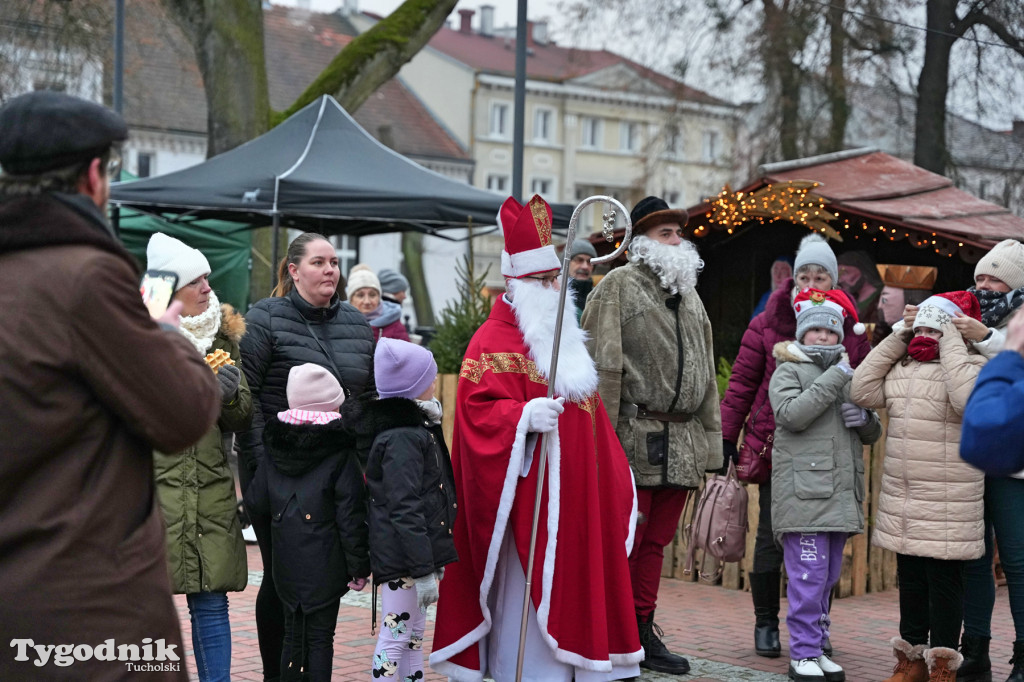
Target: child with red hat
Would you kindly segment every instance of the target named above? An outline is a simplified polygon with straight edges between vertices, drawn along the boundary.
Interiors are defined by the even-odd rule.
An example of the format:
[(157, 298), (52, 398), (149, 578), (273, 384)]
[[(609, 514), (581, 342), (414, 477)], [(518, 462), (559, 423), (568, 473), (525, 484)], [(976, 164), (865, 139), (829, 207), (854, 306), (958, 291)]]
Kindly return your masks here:
[(843, 682), (846, 673), (823, 651), (830, 635), (829, 595), (840, 576), (844, 546), (848, 535), (864, 532), (864, 472), (862, 462), (863, 445), (873, 443), (882, 433), (877, 415), (850, 402), (851, 368), (842, 343), (846, 318), (854, 320), (854, 333), (864, 333), (853, 303), (842, 290), (805, 289), (794, 298), (797, 341), (779, 341), (773, 352), (778, 365), (769, 383), (769, 397), (775, 417), (771, 512), (774, 535), (781, 546), (789, 579), (787, 587), (788, 606), (787, 623), (790, 634), (790, 679), (805, 682)]
[(984, 553), (983, 518), (984, 474), (964, 462), (959, 455), (961, 416), (985, 359), (966, 343), (954, 322), (960, 315), (980, 320), (980, 305), (972, 292), (956, 291), (929, 297), (919, 307), (910, 330), (899, 320), (890, 335), (870, 353), (854, 374), (851, 396), (859, 406), (887, 409), (890, 416), (879, 501), (871, 544), (896, 552), (900, 595), (899, 636), (891, 639), (897, 662), (892, 680), (927, 681), (957, 670), (964, 657), (957, 652), (963, 615), (963, 568), (967, 560), (978, 558)]

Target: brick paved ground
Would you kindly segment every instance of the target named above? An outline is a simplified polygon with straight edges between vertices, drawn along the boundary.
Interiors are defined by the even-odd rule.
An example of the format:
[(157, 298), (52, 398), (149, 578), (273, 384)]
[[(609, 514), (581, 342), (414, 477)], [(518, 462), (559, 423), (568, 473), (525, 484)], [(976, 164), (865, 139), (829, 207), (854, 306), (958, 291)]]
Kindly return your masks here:
[[(752, 646), (752, 610), (748, 593), (672, 580), (663, 580), (656, 620), (665, 632), (665, 640), (671, 649), (689, 657), (694, 671), (684, 678), (645, 673), (642, 680), (663, 682), (667, 680), (778, 682), (786, 680), (786, 630), (783, 624), (783, 658), (771, 660), (755, 656)], [(898, 621), (897, 592), (893, 592), (836, 600), (832, 610), (835, 659), (846, 669), (849, 682), (878, 682), (889, 675), (893, 661), (887, 642), (895, 634)], [(334, 681), (372, 681), (369, 671), (375, 640), (370, 634), (369, 594), (350, 593), (343, 601), (336, 635)], [(258, 550), (253, 544), (249, 548), (250, 585), (244, 592), (229, 594), (233, 645), (232, 679), (238, 680), (262, 680), (254, 614), (255, 599), (262, 568)], [(1008, 663), (1014, 635), (1005, 586), (997, 591), (997, 604), (993, 622), (993, 644), (994, 680), (1003, 681), (1009, 673)], [(183, 596), (176, 599), (180, 614), (189, 669), (195, 680), (188, 615)], [(428, 650), (432, 635), (432, 612), (428, 620), (425, 646)], [(439, 675), (427, 673), (425, 680), (442, 680)]]

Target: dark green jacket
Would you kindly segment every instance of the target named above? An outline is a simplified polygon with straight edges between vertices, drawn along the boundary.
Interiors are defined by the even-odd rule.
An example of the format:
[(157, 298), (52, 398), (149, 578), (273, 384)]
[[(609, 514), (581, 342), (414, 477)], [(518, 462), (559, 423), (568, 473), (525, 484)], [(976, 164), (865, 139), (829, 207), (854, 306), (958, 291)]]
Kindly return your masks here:
[[(176, 454), (154, 453), (157, 491), (166, 522), (169, 570), (175, 593), (243, 591), (247, 583), (246, 551), (238, 518), (234, 478), (222, 442), (222, 436), (248, 427), (252, 411), (251, 395), (243, 372), (235, 402), (222, 405), (219, 421), (196, 445)], [(209, 351), (221, 349), (228, 352), (240, 368), (239, 342), (245, 330), (245, 319), (228, 305), (223, 305), (221, 327)]]

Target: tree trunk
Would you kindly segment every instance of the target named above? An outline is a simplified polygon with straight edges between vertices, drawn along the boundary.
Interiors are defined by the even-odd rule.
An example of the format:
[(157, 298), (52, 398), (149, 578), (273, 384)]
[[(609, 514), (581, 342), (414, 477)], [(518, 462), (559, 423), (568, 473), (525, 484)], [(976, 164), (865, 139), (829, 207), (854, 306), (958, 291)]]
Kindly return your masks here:
[(827, 73), (827, 83), (831, 116), (829, 133), (821, 153), (840, 151), (844, 148), (845, 132), (850, 111), (847, 96), (847, 84), (845, 76), (845, 65), (846, 35), (843, 23), (847, 0), (833, 0), (828, 10), (828, 18), (830, 30), (830, 55)]
[(951, 47), (957, 38), (952, 30), (957, 20), (956, 9), (958, 0), (927, 0), (927, 29), (925, 44), (925, 56), (919, 80), (915, 130), (914, 163), (920, 167), (939, 174), (944, 174), (948, 171), (949, 159), (945, 136), (945, 121)]
[(404, 257), (405, 273), (409, 281), (410, 288), (409, 293), (411, 295), (418, 325), (425, 326), (435, 326), (435, 318), (432, 304), (426, 282), (422, 256), (423, 252), (423, 234), (415, 232), (406, 232), (402, 234), (401, 244), (402, 252)]

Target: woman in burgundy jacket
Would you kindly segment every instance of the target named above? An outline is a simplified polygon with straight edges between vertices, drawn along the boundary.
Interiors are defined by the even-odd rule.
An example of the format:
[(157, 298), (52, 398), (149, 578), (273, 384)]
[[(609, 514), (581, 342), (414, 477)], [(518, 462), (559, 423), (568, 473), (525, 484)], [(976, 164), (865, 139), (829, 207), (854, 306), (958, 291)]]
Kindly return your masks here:
[[(743, 447), (770, 461), (775, 423), (768, 395), (768, 386), (777, 363), (771, 351), (777, 342), (795, 339), (796, 322), (792, 302), (797, 291), (810, 287), (823, 290), (834, 288), (838, 280), (836, 257), (824, 239), (819, 234), (810, 234), (802, 240), (794, 262), (794, 278), (773, 292), (763, 312), (754, 317), (743, 337), (721, 408), (724, 453), (738, 463), (737, 443), (742, 429), (744, 433)], [(782, 552), (775, 542), (771, 522), (771, 499), (770, 468), (766, 467), (764, 480), (751, 480), (759, 485), (759, 519), (752, 569), (749, 580), (755, 613), (755, 647), (758, 655), (773, 658), (780, 656), (779, 619)], [(864, 333), (854, 333), (855, 320), (847, 317), (843, 343), (846, 348), (851, 366), (856, 367), (870, 351), (870, 345)], [(750, 480), (751, 473), (746, 468), (737, 470), (741, 479)]]

